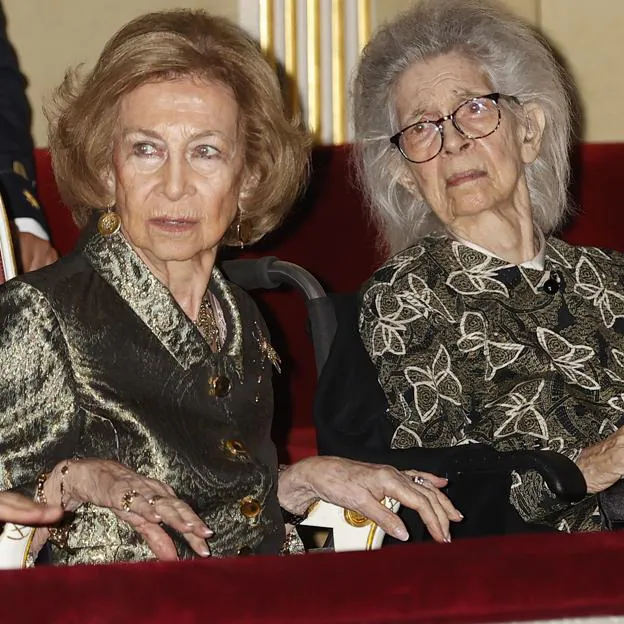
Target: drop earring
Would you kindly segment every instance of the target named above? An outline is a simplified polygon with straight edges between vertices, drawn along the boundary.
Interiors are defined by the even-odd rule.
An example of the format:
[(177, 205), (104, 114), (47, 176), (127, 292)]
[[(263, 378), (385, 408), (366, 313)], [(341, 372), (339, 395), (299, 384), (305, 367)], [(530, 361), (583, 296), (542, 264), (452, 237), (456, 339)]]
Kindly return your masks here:
[(242, 211), (239, 207), (237, 218), (236, 229), (236, 235), (238, 246), (241, 250), (249, 242), (250, 236), (250, 230), (248, 222), (242, 220)]
[(121, 220), (118, 214), (113, 209), (116, 203), (111, 202), (100, 216), (98, 220), (97, 227), (99, 233), (104, 237), (110, 237), (119, 231), (121, 224)]

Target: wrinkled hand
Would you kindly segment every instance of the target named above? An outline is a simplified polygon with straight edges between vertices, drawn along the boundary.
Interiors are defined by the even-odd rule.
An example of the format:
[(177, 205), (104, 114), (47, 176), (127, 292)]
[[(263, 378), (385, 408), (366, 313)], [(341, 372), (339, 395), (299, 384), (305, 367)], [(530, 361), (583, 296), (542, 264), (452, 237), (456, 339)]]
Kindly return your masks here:
[(63, 509), (59, 506), (47, 506), (43, 504), (35, 502), (18, 494), (10, 492), (0, 492), (0, 522), (9, 522), (17, 524), (23, 524), (29, 526), (54, 524), (60, 520), (63, 514)]
[(44, 267), (54, 262), (58, 259), (58, 254), (48, 241), (26, 232), (18, 232), (18, 245), (20, 253), (22, 269), (25, 273), (31, 271)]
[[(381, 501), (387, 496), (418, 512), (433, 539), (440, 542), (450, 541), (449, 521), (460, 521), (463, 517), (450, 501), (439, 489), (447, 484), (447, 480), (428, 473), (413, 471), (400, 472), (393, 467), (359, 462), (337, 457), (312, 457), (299, 462), (281, 473), (278, 488), (278, 497), (282, 506), (295, 513), (303, 513), (314, 500), (319, 499), (360, 512), (377, 524), (387, 533), (403, 541), (409, 537), (405, 526), (399, 517), (386, 508)], [(414, 483), (414, 478), (419, 476), (426, 480), (424, 484)]]
[(603, 491), (618, 481), (624, 474), (624, 426), (600, 442), (583, 450), (575, 462), (583, 474), (587, 485), (587, 493), (594, 494)]
[[(131, 525), (144, 539), (157, 558), (163, 560), (177, 560), (177, 554), (174, 543), (160, 524), (165, 524), (182, 534), (193, 550), (202, 557), (210, 556), (206, 539), (214, 534), (188, 505), (177, 497), (172, 488), (162, 482), (140, 475), (114, 460), (84, 459), (71, 463), (63, 482), (67, 511), (74, 511), (80, 504), (88, 502), (97, 506), (109, 508), (122, 520)], [(48, 492), (60, 492), (60, 470), (67, 462), (62, 462), (52, 472), (46, 483), (46, 497), (50, 500)], [(130, 512), (123, 509), (124, 495), (134, 491), (138, 493), (129, 500)]]

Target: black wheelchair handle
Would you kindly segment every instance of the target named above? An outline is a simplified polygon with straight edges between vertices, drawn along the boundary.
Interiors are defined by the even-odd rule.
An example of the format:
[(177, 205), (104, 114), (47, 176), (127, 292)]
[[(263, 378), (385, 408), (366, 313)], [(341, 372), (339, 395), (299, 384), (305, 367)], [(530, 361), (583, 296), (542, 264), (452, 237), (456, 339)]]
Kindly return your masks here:
[(274, 256), (267, 256), (257, 259), (241, 259), (225, 261), (220, 265), (227, 279), (246, 290), (265, 289), (276, 289), (285, 283), (302, 290), (307, 301), (326, 296), (325, 292), (319, 281), (309, 272), (296, 264), (280, 260)]
[(478, 445), (480, 450), (474, 449), (475, 452), (458, 452), (454, 458), (452, 452), (447, 464), (449, 477), (453, 474), (487, 472), (502, 470), (522, 473), (530, 471), (535, 471), (543, 477), (550, 490), (559, 498), (570, 503), (579, 502), (587, 495), (586, 483), (582, 473), (576, 464), (564, 455), (548, 450), (521, 450), (502, 452), (497, 452), (492, 449), (486, 449)]

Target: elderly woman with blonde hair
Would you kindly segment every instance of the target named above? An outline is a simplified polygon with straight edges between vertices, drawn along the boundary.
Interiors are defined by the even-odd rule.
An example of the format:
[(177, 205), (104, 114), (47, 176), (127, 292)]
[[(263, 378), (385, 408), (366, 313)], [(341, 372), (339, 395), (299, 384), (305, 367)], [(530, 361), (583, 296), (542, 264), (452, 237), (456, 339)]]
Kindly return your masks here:
[(87, 563), (279, 552), (310, 504), (320, 499), (358, 510), (401, 539), (408, 537), (402, 522), (380, 503), (386, 494), (419, 511), (437, 541), (447, 539), (449, 522), (460, 516), (437, 487), (446, 482), (429, 475), (427, 483), (389, 467), (367, 465), (335, 458), (309, 458), (278, 472), (276, 452), (270, 438), (272, 411), (271, 371), (279, 362), (257, 308), (245, 293), (227, 281), (214, 265), (219, 247), (256, 241), (279, 224), (299, 191), (306, 165), (306, 136), (285, 117), (276, 76), (251, 39), (232, 23), (196, 10), (147, 14), (127, 24), (108, 42), (94, 69), (82, 79), (70, 72), (58, 92), (50, 117), (50, 145), (56, 178), (63, 197), (81, 225), (99, 211), (97, 228), (77, 251), (48, 268), (7, 282), (0, 290), (0, 488), (20, 491), (67, 510), (62, 524), (36, 530), (33, 551), (49, 537), (54, 563)]
[(360, 177), (390, 256), (363, 288), (358, 328), (388, 402), (387, 420), (392, 448), (449, 447), (481, 442), (498, 450), (549, 449), (564, 454), (576, 462), (587, 482), (587, 496), (575, 506), (556, 497), (534, 471), (516, 474), (511, 491), (511, 503), (526, 523), (562, 530), (594, 530), (603, 526), (595, 496), (617, 482), (624, 473), (624, 456), (621, 451), (624, 419), (624, 258), (617, 252), (568, 245), (553, 234), (568, 212), (569, 153), (572, 121), (568, 80), (547, 44), (532, 29), (496, 3), (478, 0), (425, 0), (378, 31), (364, 50), (355, 81), (354, 111)]

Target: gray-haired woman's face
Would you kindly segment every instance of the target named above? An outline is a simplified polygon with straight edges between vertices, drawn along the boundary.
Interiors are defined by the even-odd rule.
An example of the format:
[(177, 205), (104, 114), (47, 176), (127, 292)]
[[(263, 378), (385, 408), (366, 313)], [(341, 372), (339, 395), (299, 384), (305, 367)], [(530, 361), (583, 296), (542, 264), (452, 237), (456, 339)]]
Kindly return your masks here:
[[(528, 205), (528, 192), (524, 175), (524, 167), (538, 156), (541, 131), (538, 137), (529, 136), (526, 123), (517, 120), (510, 107), (516, 105), (501, 99), (500, 104), (501, 115), (500, 126), (488, 136), (480, 139), (469, 139), (462, 135), (449, 119), (443, 123), (443, 145), (439, 154), (430, 161), (418, 164), (404, 161), (405, 173), (403, 184), (413, 193), (425, 200), (442, 222), (458, 230), (467, 229), (485, 211), (508, 211), (516, 209), (519, 201)], [(493, 89), (477, 64), (456, 53), (449, 53), (426, 61), (416, 63), (406, 70), (398, 82), (395, 91), (396, 110), (400, 129), (423, 120), (436, 121), (456, 110), (459, 105), (471, 98), (490, 94)]]

